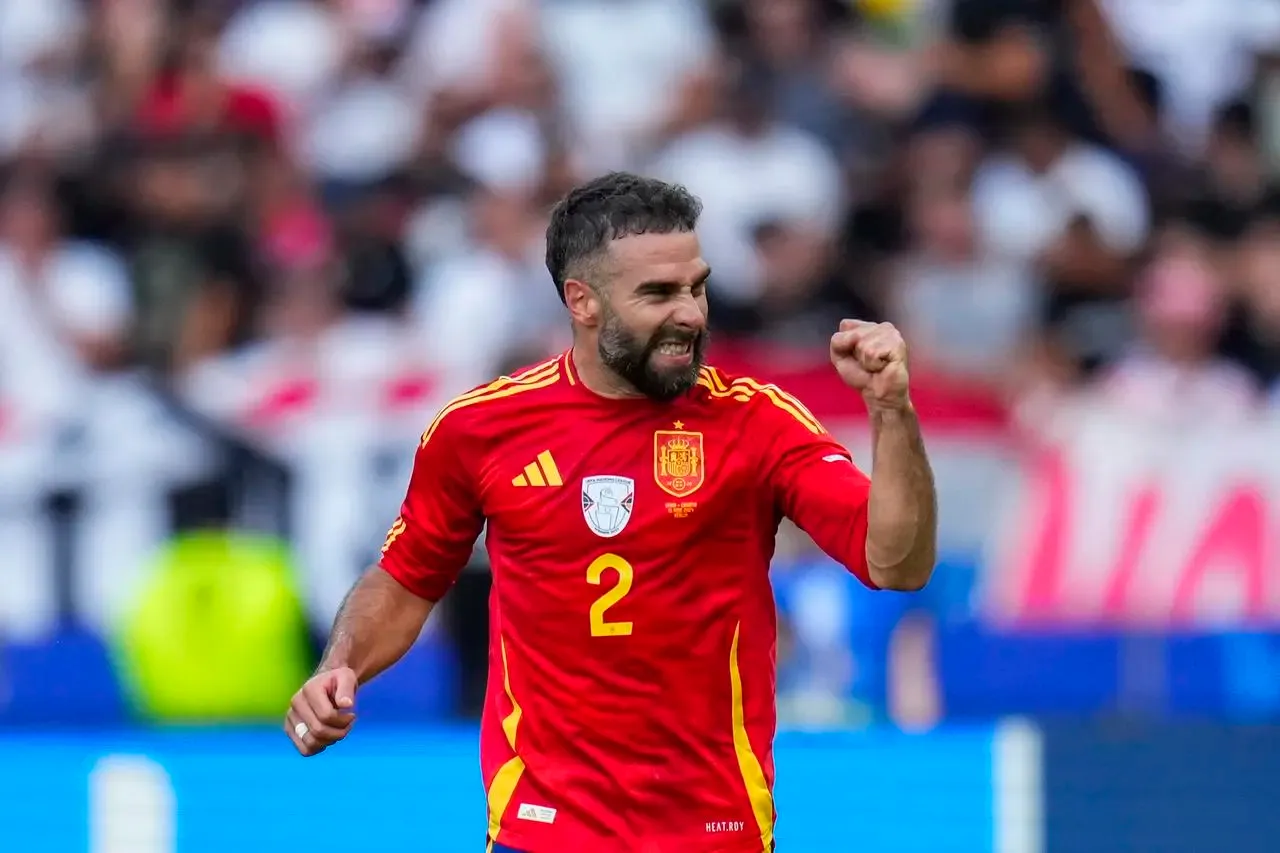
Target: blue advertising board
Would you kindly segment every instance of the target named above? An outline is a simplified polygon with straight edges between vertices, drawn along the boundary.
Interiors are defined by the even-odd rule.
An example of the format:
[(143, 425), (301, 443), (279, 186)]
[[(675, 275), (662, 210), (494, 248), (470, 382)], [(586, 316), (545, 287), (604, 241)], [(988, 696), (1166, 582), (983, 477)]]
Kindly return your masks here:
[(1053, 722), (1043, 726), (1043, 805), (1047, 853), (1219, 853), (1274, 853), (1280, 846), (1280, 725), (1223, 725), (1214, 723), (1142, 724), (1093, 722)]
[[(479, 853), (483, 849), (485, 816), (473, 728), (368, 729), (354, 731), (350, 741), (316, 759), (299, 759), (282, 733), (270, 731), (192, 730), (125, 734), (36, 732), (0, 734), (0, 820), (6, 849), (55, 853), (205, 853), (307, 850)], [(995, 850), (1000, 811), (994, 797), (995, 760), (1003, 753), (996, 728), (982, 727), (912, 735), (886, 730), (832, 734), (783, 733), (776, 748), (779, 850), (893, 850), (902, 853), (977, 853)]]

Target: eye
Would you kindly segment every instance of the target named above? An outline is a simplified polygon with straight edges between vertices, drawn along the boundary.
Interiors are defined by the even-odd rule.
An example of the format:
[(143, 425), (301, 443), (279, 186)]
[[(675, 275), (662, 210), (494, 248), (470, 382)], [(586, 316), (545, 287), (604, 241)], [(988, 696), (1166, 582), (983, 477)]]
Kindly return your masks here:
[(665, 283), (651, 283), (640, 288), (640, 294), (649, 299), (656, 301), (661, 301), (671, 298), (679, 289), (677, 285)]

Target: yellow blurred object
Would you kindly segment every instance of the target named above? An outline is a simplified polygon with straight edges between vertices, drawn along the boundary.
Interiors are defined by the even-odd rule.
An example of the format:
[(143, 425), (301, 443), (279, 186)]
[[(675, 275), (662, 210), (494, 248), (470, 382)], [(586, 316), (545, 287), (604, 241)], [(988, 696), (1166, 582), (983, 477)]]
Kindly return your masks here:
[(174, 540), (162, 556), (116, 638), (116, 657), (135, 707), (148, 718), (168, 722), (252, 721), (277, 718), (286, 709), (293, 693), (310, 673), (304, 611), (294, 587), (286, 547), (271, 539), (218, 531), (187, 534)]
[(900, 20), (913, 10), (916, 0), (853, 0), (854, 6), (868, 18), (881, 21)]

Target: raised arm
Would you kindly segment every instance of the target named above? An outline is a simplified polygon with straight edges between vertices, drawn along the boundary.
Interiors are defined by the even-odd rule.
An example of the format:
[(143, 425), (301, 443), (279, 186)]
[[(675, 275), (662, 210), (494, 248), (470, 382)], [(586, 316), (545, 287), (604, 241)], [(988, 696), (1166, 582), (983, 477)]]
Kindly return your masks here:
[(868, 500), (866, 554), (871, 581), (882, 588), (916, 590), (924, 587), (931, 577), (937, 558), (937, 499), (932, 470), (928, 460), (918, 420), (910, 400), (906, 345), (893, 325), (844, 320), (831, 340), (832, 363), (848, 385), (861, 391), (870, 413), (873, 439), (873, 461)]
[(356, 689), (399, 660), (413, 646), (436, 602), (447, 592), (466, 563), (483, 523), (473, 480), (467, 475), (465, 436), (442, 416), (425, 432), (415, 458), (414, 469), (400, 515), (390, 529), (383, 545), (380, 563), (366, 571), (343, 600), (317, 672), (295, 695), (283, 727), (303, 756), (315, 755), (346, 736), (353, 722)]
[(832, 360), (846, 383), (862, 392), (871, 411), (873, 438), (873, 464), (870, 478), (856, 466), (850, 453), (837, 442), (799, 401), (773, 386), (759, 396), (774, 403), (758, 408), (758, 423), (767, 445), (770, 481), (778, 509), (807, 533), (821, 549), (872, 588), (911, 591), (922, 589), (931, 577), (936, 555), (936, 500), (931, 470), (907, 392), (905, 349), (894, 327), (845, 321), (832, 340)]

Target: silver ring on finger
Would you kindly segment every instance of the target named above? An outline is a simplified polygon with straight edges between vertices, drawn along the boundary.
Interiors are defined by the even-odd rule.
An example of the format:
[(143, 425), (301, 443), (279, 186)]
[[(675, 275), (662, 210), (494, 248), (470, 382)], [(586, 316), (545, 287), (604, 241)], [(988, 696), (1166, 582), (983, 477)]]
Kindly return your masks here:
[(304, 739), (309, 732), (309, 726), (304, 722), (300, 722), (295, 725), (293, 730), (296, 736), (300, 739)]

